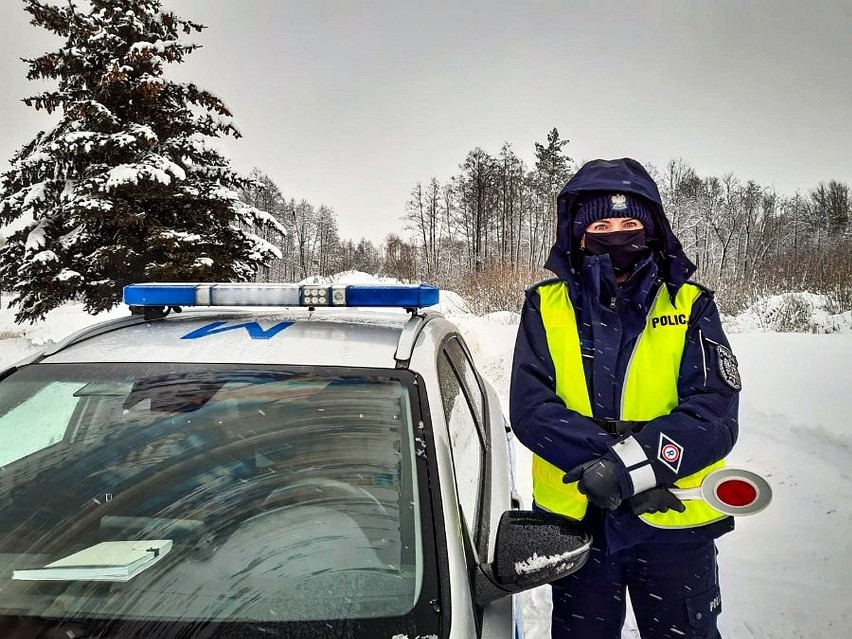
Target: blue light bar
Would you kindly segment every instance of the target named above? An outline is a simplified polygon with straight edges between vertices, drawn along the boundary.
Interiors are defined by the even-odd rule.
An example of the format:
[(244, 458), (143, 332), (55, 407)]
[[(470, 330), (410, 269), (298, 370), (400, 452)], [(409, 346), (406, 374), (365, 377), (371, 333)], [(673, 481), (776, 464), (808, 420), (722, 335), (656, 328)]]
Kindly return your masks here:
[(434, 305), (439, 302), (439, 289), (425, 284), (414, 286), (390, 285), (370, 285), (348, 286), (346, 292), (346, 306), (352, 306), (422, 307)]
[(299, 306), (312, 307), (325, 306), (419, 308), (437, 304), (439, 300), (439, 288), (427, 285), (307, 285), (285, 284), (175, 283), (130, 284), (124, 288), (124, 302), (129, 305), (142, 307), (149, 306)]

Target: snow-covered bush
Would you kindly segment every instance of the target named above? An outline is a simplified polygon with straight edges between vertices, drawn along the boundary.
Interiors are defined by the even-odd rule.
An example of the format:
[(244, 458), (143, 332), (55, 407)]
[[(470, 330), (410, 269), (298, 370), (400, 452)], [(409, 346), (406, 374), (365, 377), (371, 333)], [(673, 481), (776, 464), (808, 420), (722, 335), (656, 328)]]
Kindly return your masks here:
[(852, 331), (852, 311), (836, 312), (836, 305), (827, 295), (804, 292), (790, 292), (780, 294), (763, 296), (741, 313), (735, 316), (724, 316), (723, 321), (728, 331), (739, 332), (755, 331), (826, 333), (847, 332)]
[(494, 265), (479, 272), (470, 274), (463, 278), (454, 288), (466, 299), (472, 312), (479, 314), (484, 314), (499, 311), (508, 311), (519, 312), (523, 304), (525, 290), (537, 282), (552, 276), (544, 271), (506, 265)]

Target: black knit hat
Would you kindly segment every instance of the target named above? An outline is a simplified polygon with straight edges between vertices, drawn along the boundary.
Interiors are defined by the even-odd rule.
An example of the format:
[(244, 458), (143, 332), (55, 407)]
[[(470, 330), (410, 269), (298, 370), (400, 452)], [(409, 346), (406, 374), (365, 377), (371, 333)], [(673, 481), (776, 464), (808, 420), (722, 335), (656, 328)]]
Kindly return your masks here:
[(598, 194), (579, 201), (573, 227), (573, 236), (579, 240), (583, 235), (590, 224), (598, 220), (606, 218), (633, 218), (643, 223), (646, 237), (651, 237), (655, 231), (652, 213), (649, 207), (641, 197), (630, 194), (614, 193)]

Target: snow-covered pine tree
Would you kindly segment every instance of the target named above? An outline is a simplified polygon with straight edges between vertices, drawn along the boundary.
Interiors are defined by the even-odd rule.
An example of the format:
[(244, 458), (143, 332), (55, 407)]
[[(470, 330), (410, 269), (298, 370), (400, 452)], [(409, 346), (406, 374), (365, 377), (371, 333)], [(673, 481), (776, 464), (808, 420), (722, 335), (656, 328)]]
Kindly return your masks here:
[(164, 64), (181, 62), (199, 46), (180, 42), (180, 37), (201, 31), (205, 27), (162, 10), (160, 0), (88, 0), (85, 12), (70, 0), (61, 6), (38, 0), (23, 0), (32, 23), (66, 39), (61, 49), (27, 61), (29, 80), (58, 80), (58, 86), (23, 101), (36, 109), (61, 114), (58, 124), (18, 150), (0, 181), (0, 226), (20, 219), (25, 222), (0, 251), (0, 286), (15, 293), (16, 320), (34, 322), (68, 299), (81, 299), (89, 313), (108, 309), (119, 303), (122, 286), (135, 281), (228, 281), (252, 279), (257, 266), (278, 253), (276, 249), (249, 231), (263, 224), (277, 224), (273, 217), (241, 202), (238, 194), (251, 180), (234, 172), (226, 158), (209, 142), (216, 136), (240, 136), (223, 101), (191, 83), (175, 83), (163, 77)]

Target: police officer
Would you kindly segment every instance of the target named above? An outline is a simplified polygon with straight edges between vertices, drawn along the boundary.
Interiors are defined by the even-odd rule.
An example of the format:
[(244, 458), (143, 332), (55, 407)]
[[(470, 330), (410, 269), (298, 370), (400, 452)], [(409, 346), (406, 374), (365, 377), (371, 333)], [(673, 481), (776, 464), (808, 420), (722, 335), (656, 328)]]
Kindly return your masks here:
[(699, 500), (680, 501), (667, 489), (697, 487), (708, 473), (720, 467), (736, 440), (739, 378), (734, 357), (722, 329), (712, 292), (687, 280), (695, 270), (665, 218), (657, 185), (635, 159), (593, 160), (583, 166), (558, 194), (557, 238), (545, 266), (557, 276), (528, 289), (515, 348), (510, 396), (511, 423), (519, 440), (533, 452), (533, 496), (536, 507), (584, 521), (594, 538), (591, 558), (581, 570), (553, 584), (552, 638), (618, 639), (625, 617), (628, 591), (641, 637), (719, 638), (716, 621), (721, 608), (714, 539), (733, 529), (733, 520)]

